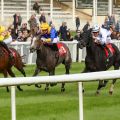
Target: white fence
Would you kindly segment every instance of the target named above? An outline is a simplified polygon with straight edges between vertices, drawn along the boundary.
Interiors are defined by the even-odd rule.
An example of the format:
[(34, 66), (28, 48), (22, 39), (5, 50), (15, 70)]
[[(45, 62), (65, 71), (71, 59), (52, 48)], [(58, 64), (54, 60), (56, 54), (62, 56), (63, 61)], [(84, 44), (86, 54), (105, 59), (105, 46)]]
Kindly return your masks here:
[[(14, 42), (10, 44), (12, 45), (11, 46), (18, 50), (18, 52), (22, 55), (20, 56), (25, 55), (26, 55), (24, 59), (24, 62), (28, 64), (34, 64), (36, 61), (36, 53), (30, 53), (29, 50), (30, 46), (30, 42)], [(77, 54), (77, 43), (79, 43), (75, 40), (73, 41), (61, 41), (63, 42), (69, 47), (71, 54), (73, 63), (74, 62), (76, 62)], [(81, 50), (80, 48), (79, 50), (78, 59), (79, 57), (78, 61), (80, 62), (84, 60), (86, 55), (86, 49), (85, 48)], [(120, 51), (120, 41), (114, 40), (113, 39), (113, 43), (116, 44)]]
[(96, 72), (90, 73), (84, 73), (78, 74), (64, 75), (48, 76), (29, 77), (25, 77), (9, 78), (0, 78), (0, 86), (11, 86), (11, 116), (12, 116), (11, 120), (16, 120), (16, 105), (15, 96), (16, 98), (15, 93), (15, 86), (18, 85), (34, 84), (43, 83), (50, 83), (55, 82), (59, 83), (64, 82), (79, 82), (79, 120), (83, 120), (83, 103), (82, 86), (82, 82), (87, 82), (99, 80), (103, 80), (104, 78), (104, 80), (116, 78), (120, 78), (120, 70), (113, 70), (111, 71)]
[[(29, 50), (30, 46), (30, 42), (20, 42), (14, 41), (16, 42), (12, 42), (10, 46), (15, 48), (20, 54), (22, 57), (22, 55), (26, 55), (24, 61), (25, 63), (30, 64), (34, 64), (36, 61), (36, 52), (32, 53), (31, 54)], [(76, 62), (76, 56), (77, 48), (76, 50), (77, 47), (77, 43), (79, 42), (75, 41), (70, 42), (66, 41), (68, 42), (64, 41), (63, 42), (69, 47), (71, 54), (73, 63), (74, 62)]]

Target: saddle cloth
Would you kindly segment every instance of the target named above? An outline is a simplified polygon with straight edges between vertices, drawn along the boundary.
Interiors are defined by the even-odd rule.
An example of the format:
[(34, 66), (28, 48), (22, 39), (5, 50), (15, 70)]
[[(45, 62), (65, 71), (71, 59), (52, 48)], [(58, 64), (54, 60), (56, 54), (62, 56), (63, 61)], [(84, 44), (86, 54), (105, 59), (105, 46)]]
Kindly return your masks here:
[[(109, 51), (113, 54), (112, 55), (116, 52), (115, 51), (111, 44), (109, 42), (109, 45), (108, 43), (104, 49), (106, 56), (107, 58), (109, 55), (108, 49), (109, 47)], [(106, 47), (107, 47), (107, 48), (106, 49)]]
[(65, 55), (67, 51), (65, 47), (64, 47), (62, 43), (44, 43), (44, 45), (50, 47), (52, 50), (57, 51), (58, 51), (58, 52), (60, 56), (64, 56)]
[(67, 51), (66, 50), (66, 49), (63, 45), (62, 43), (57, 43), (58, 51), (59, 51), (59, 55), (65, 55)]

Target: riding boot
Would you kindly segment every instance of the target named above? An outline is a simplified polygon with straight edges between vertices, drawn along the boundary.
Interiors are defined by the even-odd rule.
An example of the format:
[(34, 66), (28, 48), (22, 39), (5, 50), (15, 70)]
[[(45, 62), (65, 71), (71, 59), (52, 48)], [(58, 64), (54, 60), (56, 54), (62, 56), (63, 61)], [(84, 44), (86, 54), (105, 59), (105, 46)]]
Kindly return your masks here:
[(14, 58), (13, 55), (9, 49), (6, 43), (2, 42), (0, 42), (1, 45), (6, 49), (9, 54), (10, 59), (13, 59)]

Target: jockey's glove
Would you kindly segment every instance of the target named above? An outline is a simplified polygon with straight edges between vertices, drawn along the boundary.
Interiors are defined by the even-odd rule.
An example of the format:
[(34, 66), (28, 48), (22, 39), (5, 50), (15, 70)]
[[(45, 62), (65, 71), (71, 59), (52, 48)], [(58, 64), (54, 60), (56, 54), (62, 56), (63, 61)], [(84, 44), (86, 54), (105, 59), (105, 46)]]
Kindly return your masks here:
[(46, 42), (51, 42), (51, 38), (49, 38), (44, 41)]

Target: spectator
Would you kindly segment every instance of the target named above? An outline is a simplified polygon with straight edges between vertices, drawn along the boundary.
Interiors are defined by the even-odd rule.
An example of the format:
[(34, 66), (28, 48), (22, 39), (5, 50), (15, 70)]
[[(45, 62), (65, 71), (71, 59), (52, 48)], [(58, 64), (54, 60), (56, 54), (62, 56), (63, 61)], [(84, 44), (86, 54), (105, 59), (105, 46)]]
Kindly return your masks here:
[(115, 30), (116, 32), (120, 32), (120, 22), (118, 20), (115, 26)]
[(46, 18), (44, 12), (43, 12), (40, 17), (39, 19), (40, 23), (45, 22), (46, 22)]
[(22, 32), (23, 36), (23, 41), (26, 42), (28, 37), (28, 32), (29, 31), (25, 30)]
[(48, 15), (46, 19), (46, 22), (51, 26), (52, 23), (52, 19), (49, 12)]
[(13, 40), (16, 40), (18, 35), (15, 31), (14, 28), (13, 24), (12, 26), (11, 24), (8, 28), (8, 30)]
[(13, 21), (14, 29), (17, 29), (18, 28), (19, 18), (19, 14), (17, 13), (16, 12), (13, 16)]
[(79, 29), (80, 25), (80, 21), (79, 17), (76, 17), (76, 31)]
[(19, 28), (18, 29), (21, 27), (22, 19), (21, 15), (19, 13), (18, 15), (18, 26)]
[(113, 14), (112, 16), (108, 16), (110, 24), (113, 25), (111, 24), (115, 25), (115, 16)]
[(36, 1), (33, 5), (33, 10), (35, 10), (35, 12), (39, 14), (40, 7), (38, 1)]
[(59, 32), (61, 36), (61, 40), (66, 41), (67, 41), (67, 29), (66, 22), (62, 22), (62, 26), (60, 26)]
[(81, 33), (79, 29), (77, 32), (77, 33), (74, 38), (75, 40), (80, 41), (81, 39)]
[(20, 29), (22, 31), (27, 29), (27, 23), (23, 23)]
[(37, 24), (38, 27), (40, 23), (38, 17), (37, 18), (36, 14), (34, 14)]
[[(81, 31), (79, 30), (78, 29), (77, 33), (74, 38), (76, 40), (79, 42), (80, 42), (81, 38)], [(76, 60), (78, 63), (79, 55), (79, 47), (77, 43), (77, 53)]]
[(67, 30), (67, 36), (66, 34), (67, 41), (73, 41), (73, 37), (71, 36), (70, 29)]
[(30, 26), (30, 30), (32, 30), (36, 27), (38, 26), (37, 23), (37, 21), (34, 14), (32, 15), (31, 16), (31, 17), (28, 22)]
[(23, 42), (23, 34), (21, 30), (18, 31), (18, 36), (16, 40), (19, 42)]
[(82, 32), (86, 32), (90, 27), (89, 21), (88, 20), (85, 26), (84, 26), (82, 30), (84, 31)]

